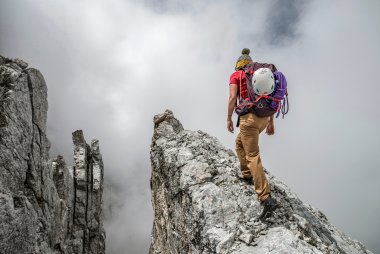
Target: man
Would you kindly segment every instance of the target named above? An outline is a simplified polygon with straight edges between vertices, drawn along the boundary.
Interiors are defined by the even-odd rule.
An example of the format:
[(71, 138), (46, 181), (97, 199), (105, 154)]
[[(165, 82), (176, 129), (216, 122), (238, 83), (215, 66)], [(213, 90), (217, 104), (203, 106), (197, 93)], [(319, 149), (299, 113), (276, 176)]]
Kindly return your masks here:
[[(263, 117), (259, 117), (250, 112), (244, 115), (240, 116), (240, 132), (236, 139), (236, 151), (240, 162), (241, 172), (245, 181), (254, 184), (255, 190), (261, 203), (263, 206), (263, 210), (259, 218), (264, 219), (270, 216), (271, 214), (277, 207), (276, 201), (270, 197), (270, 186), (265, 174), (263, 168), (259, 153), (259, 135), (265, 128), (268, 135), (272, 135), (275, 133), (274, 120), (273, 116)], [(231, 75), (229, 85), (229, 96), (227, 120), (227, 129), (232, 133), (234, 132), (234, 128), (232, 118), (233, 111), (235, 107), (238, 96), (248, 100), (248, 92), (244, 67), (253, 62), (250, 56), (249, 57), (250, 50), (246, 48), (242, 50), (242, 54), (237, 60), (235, 68), (236, 71)], [(276, 70), (274, 65), (255, 63), (255, 65), (262, 67), (272, 67), (272, 70)]]

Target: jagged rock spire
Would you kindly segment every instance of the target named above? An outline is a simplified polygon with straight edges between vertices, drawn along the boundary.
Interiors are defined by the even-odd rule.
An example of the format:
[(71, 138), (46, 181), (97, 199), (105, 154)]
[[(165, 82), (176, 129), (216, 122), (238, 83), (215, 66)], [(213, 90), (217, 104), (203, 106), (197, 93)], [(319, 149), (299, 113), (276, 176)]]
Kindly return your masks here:
[(105, 254), (105, 236), (102, 219), (103, 164), (97, 140), (93, 140), (90, 146), (86, 144), (82, 131), (73, 132), (75, 165), (68, 168), (64, 160), (60, 155), (52, 161), (49, 157), (50, 144), (46, 136), (47, 106), (47, 88), (42, 74), (37, 69), (27, 68), (28, 64), (21, 60), (14, 60), (0, 56), (0, 230), (0, 253), (15, 254), (27, 253), (56, 254), (60, 253), (69, 254), (78, 253), (85, 254)]
[(192, 131), (184, 130), (181, 124), (174, 116), (172, 112), (168, 111), (154, 117), (155, 126), (151, 148), (151, 158), (152, 170), (151, 181), (152, 203), (154, 211), (154, 218), (150, 254), (195, 253), (203, 254), (208, 253), (246, 254), (251, 253), (290, 253), (294, 254), (317, 253), (371, 253), (360, 243), (351, 239), (330, 224), (325, 215), (320, 211), (304, 203), (283, 183), (266, 171), (272, 187), (272, 196), (280, 203), (280, 208), (274, 213), (273, 217), (263, 222), (258, 220), (258, 215), (262, 209), (253, 189), (245, 182), (239, 179), (239, 163), (233, 151), (227, 149), (215, 138), (201, 131)]

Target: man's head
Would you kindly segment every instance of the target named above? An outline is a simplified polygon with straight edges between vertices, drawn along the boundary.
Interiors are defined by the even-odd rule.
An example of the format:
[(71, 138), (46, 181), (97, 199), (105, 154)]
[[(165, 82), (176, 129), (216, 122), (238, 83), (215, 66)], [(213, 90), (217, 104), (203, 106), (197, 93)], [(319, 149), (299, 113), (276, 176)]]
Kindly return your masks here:
[(235, 70), (239, 70), (243, 69), (246, 65), (252, 62), (252, 60), (250, 56), (249, 57), (250, 51), (250, 49), (246, 48), (245, 47), (242, 51), (242, 54), (238, 59), (235, 66)]

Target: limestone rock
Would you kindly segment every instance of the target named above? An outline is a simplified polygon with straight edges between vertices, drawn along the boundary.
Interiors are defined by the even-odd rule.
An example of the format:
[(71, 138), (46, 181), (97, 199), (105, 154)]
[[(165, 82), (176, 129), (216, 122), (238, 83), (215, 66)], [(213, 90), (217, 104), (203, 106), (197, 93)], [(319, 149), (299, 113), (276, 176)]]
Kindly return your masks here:
[(266, 172), (271, 184), (273, 198), (281, 205), (274, 213), (272, 217), (263, 222), (257, 220), (262, 208), (252, 187), (239, 178), (239, 164), (234, 152), (223, 147), (217, 139), (201, 131), (192, 131), (184, 130), (181, 124), (168, 109), (165, 113), (155, 116), (154, 121), (155, 126), (151, 148), (151, 160), (152, 170), (151, 181), (152, 203), (154, 211), (154, 218), (150, 254), (186, 254), (231, 253), (235, 254), (252, 253), (371, 253), (359, 242), (351, 239), (330, 224), (325, 215), (315, 208), (302, 202), (286, 185), (270, 174)]
[(46, 135), (46, 126), (48, 105), (47, 100), (47, 88), (42, 74), (37, 69), (27, 68), (28, 64), (18, 59), (14, 60), (0, 56), (0, 240), (0, 253), (13, 254), (20, 254), (41, 253), (46, 254), (63, 253), (67, 254), (80, 253), (92, 254), (99, 253), (105, 253), (105, 233), (103, 227), (102, 214), (103, 165), (99, 150), (98, 141), (94, 140), (90, 146), (85, 143), (82, 131), (73, 132), (75, 166), (67, 167), (62, 156), (52, 159), (48, 158), (50, 145)]
[(252, 234), (248, 233), (244, 233), (239, 236), (239, 240), (240, 240), (246, 243), (246, 244), (250, 244), (251, 243), (254, 236)]

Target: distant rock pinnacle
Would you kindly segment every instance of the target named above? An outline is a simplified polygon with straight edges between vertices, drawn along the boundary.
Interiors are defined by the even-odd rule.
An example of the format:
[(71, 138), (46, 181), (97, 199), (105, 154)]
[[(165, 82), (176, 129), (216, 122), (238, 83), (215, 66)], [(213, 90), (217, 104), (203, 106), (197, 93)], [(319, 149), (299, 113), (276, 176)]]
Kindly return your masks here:
[(75, 166), (67, 167), (63, 158), (59, 156), (53, 159), (49, 159), (49, 152), (50, 144), (46, 136), (46, 126), (48, 105), (47, 100), (47, 88), (42, 74), (36, 69), (28, 68), (28, 64), (18, 59), (14, 60), (6, 58), (0, 56), (0, 253), (9, 254), (105, 254), (105, 234), (102, 217), (103, 164), (97, 140), (93, 140), (90, 145), (86, 144), (82, 131), (73, 132)]
[(290, 253), (294, 254), (321, 253), (348, 253), (352, 254), (371, 253), (359, 242), (351, 239), (329, 223), (324, 214), (315, 208), (302, 202), (286, 185), (267, 172), (268, 178), (271, 184), (273, 198), (277, 200), (281, 207), (275, 211), (272, 217), (263, 222), (258, 219), (258, 215), (262, 209), (253, 188), (239, 178), (239, 164), (234, 152), (223, 147), (218, 140), (201, 131), (185, 131), (180, 123), (168, 109), (165, 113), (155, 116), (154, 121), (155, 126), (151, 148), (151, 158), (152, 170), (151, 181), (152, 203), (154, 211), (154, 218), (150, 254), (209, 254), (213, 253), (222, 254), (247, 254)]

